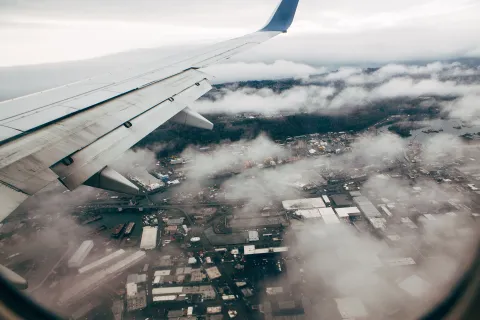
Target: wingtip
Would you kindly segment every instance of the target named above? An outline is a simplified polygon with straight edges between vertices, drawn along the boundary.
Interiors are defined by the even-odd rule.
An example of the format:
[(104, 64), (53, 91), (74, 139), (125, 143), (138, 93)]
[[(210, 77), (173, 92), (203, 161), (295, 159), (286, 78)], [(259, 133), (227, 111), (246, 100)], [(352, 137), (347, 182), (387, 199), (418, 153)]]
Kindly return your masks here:
[(295, 14), (298, 6), (299, 0), (282, 0), (273, 14), (266, 26), (259, 30), (265, 32), (270, 31), (274, 31), (281, 32), (285, 33), (291, 25), (294, 19)]

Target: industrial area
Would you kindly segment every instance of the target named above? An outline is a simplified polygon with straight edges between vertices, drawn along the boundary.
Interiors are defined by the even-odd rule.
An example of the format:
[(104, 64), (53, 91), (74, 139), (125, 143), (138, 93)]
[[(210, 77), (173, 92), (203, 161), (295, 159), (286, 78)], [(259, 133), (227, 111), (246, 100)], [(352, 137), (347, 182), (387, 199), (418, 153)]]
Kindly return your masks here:
[[(68, 213), (76, 223), (59, 229), (65, 243), (56, 243), (47, 255), (33, 250), (14, 251), (27, 247), (33, 230), (38, 234), (48, 232), (49, 224), (61, 217), (54, 207), (48, 218), (34, 213), (12, 215), (0, 228), (1, 262), (30, 281), (27, 293), (50, 308), (72, 319), (396, 319), (404, 319), (409, 316), (407, 309), (424, 308), (435, 300), (428, 292), (439, 290), (444, 286), (434, 274), (426, 272), (424, 267), (436, 263), (444, 263), (444, 259), (464, 259), (460, 249), (437, 249), (435, 241), (462, 241), (466, 248), (476, 234), (475, 220), (480, 216), (480, 167), (467, 166), (479, 160), (466, 155), (452, 162), (424, 163), (420, 156), (421, 146), (412, 140), (401, 157), (380, 159), (381, 165), (372, 163), (343, 170), (331, 163), (352, 152), (352, 145), (362, 134), (347, 132), (293, 136), (275, 144), (289, 151), (287, 156), (266, 157), (260, 161), (241, 158), (246, 149), (233, 143), (226, 147), (240, 160), (227, 168), (209, 175), (207, 184), (194, 192), (184, 188), (190, 184), (189, 173), (197, 159), (184, 159), (181, 154), (160, 159), (145, 179), (131, 174), (130, 180), (143, 188), (148, 196), (131, 197), (103, 191), (85, 203), (72, 205)], [(301, 170), (279, 184), (292, 189), (296, 197), (286, 198), (277, 194), (260, 206), (251, 206), (248, 197), (232, 196), (226, 181), (241, 174), (253, 179), (258, 172), (278, 170), (301, 162)], [(389, 303), (378, 304), (357, 288), (339, 290), (327, 279), (334, 268), (345, 275), (354, 270), (368, 270), (367, 275), (375, 278), (370, 287), (385, 285), (396, 307)], [(378, 184), (393, 185), (401, 181), (402, 196), (390, 197), (371, 188), (372, 178)], [(433, 184), (440, 192), (460, 194), (462, 198), (429, 199)], [(374, 243), (368, 250), (353, 252), (367, 241)], [(199, 147), (198, 152), (208, 155), (213, 150), (209, 147)], [(343, 289), (356, 281), (347, 279)], [(448, 229), (438, 227), (447, 223)], [(329, 159), (328, 163), (317, 160)]]

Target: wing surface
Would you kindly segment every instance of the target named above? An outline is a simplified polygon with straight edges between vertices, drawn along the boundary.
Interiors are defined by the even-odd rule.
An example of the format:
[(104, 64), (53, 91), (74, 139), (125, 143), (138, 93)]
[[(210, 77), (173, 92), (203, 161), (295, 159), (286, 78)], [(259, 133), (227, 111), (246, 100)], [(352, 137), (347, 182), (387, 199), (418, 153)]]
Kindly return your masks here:
[(6, 101), (0, 103), (0, 202), (0, 221), (10, 214), (20, 203), (49, 184), (58, 180), (71, 190), (82, 184), (123, 192), (137, 192), (137, 188), (121, 175), (106, 166), (159, 126), (169, 120), (207, 129), (211, 129), (214, 125), (187, 106), (210, 90), (209, 76), (197, 70), (222, 61), (240, 52), (257, 45), (287, 30), (292, 22), (299, 0), (282, 0), (267, 25), (259, 31), (179, 56), (172, 57), (161, 61), (153, 67), (134, 67), (73, 83), (57, 88)]

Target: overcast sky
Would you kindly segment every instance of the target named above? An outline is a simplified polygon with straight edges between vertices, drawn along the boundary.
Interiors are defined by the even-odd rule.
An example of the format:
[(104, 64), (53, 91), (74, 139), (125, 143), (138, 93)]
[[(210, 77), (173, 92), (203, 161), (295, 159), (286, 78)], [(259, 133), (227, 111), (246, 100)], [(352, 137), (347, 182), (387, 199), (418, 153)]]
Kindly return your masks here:
[[(277, 4), (277, 0), (111, 0), (34, 0), (0, 0), (0, 66), (8, 66), (84, 59), (133, 49), (199, 44), (226, 39), (253, 31), (263, 26)], [(276, 38), (252, 50), (237, 57), (237, 61), (260, 61), (271, 62), (279, 59), (320, 64), (330, 63), (375, 62), (415, 59), (435, 59), (464, 56), (480, 56), (480, 22), (480, 0), (335, 0), (300, 0), (296, 19), (288, 34)]]

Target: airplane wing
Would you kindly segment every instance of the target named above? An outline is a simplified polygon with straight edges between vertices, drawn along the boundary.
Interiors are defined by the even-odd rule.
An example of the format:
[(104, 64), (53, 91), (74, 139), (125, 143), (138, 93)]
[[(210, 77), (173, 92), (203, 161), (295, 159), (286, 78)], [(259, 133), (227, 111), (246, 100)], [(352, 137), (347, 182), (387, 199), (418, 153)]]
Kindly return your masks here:
[(266, 26), (256, 32), (195, 51), (182, 56), (171, 57), (150, 68), (127, 67), (119, 72), (106, 74), (34, 94), (0, 103), (0, 204), (0, 222), (30, 195), (37, 193), (49, 184), (58, 180), (71, 190), (83, 184), (105, 189), (128, 193), (138, 193), (138, 188), (107, 165), (159, 126), (168, 120), (206, 129), (213, 129), (213, 124), (199, 114), (188, 108), (189, 104), (210, 90), (209, 76), (198, 69), (223, 61), (240, 52), (255, 46), (286, 31), (292, 23), (299, 0), (282, 0)]

